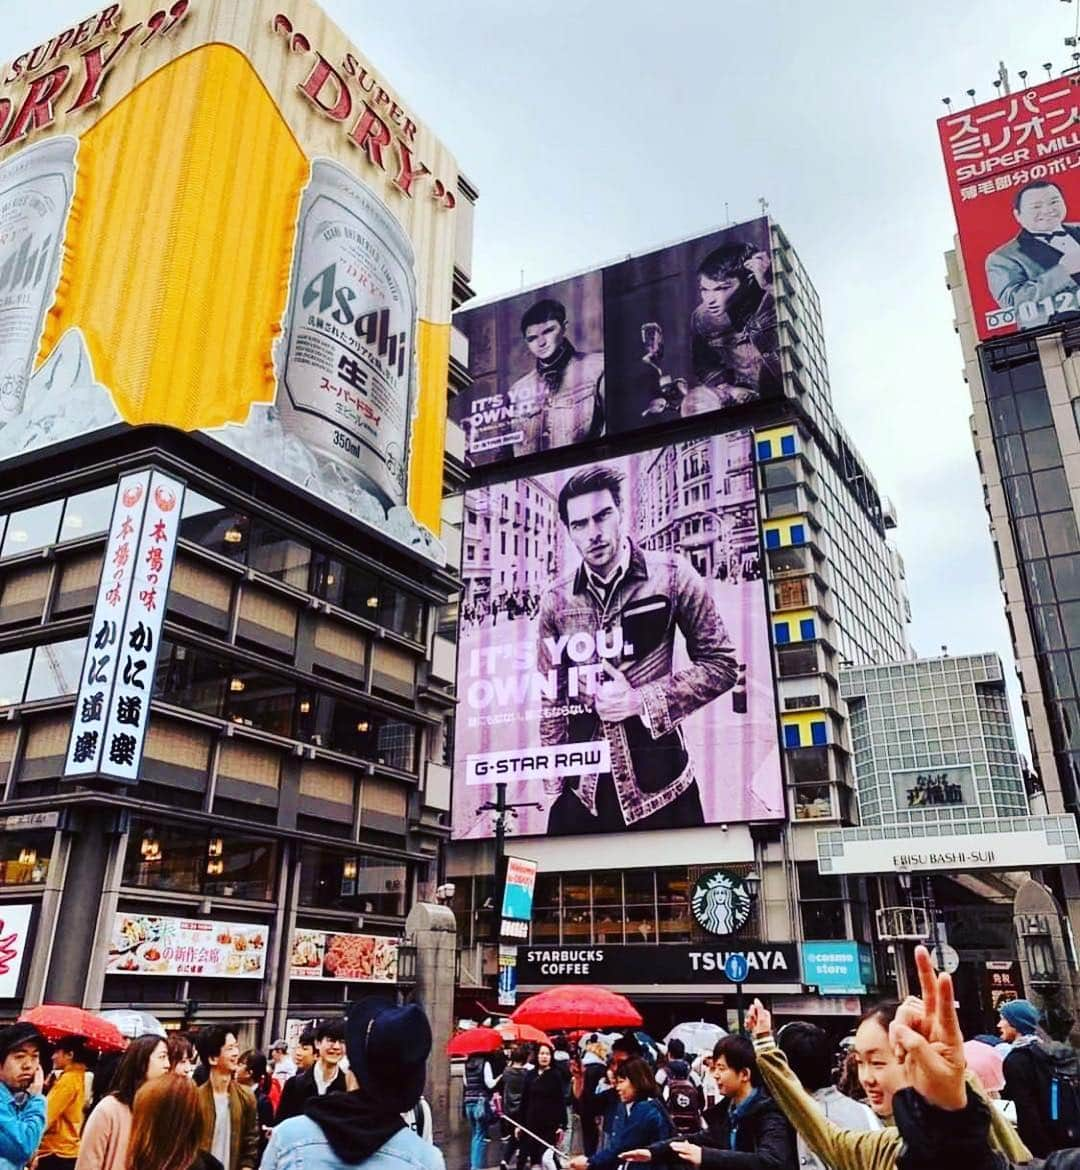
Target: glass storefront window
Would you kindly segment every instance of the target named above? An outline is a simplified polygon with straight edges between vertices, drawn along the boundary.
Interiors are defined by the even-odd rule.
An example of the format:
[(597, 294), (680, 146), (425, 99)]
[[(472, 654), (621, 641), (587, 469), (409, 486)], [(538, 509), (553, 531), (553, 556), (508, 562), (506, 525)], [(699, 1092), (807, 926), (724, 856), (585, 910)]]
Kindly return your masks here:
[(78, 690), (82, 666), (86, 648), (86, 638), (80, 638), (67, 641), (37, 646), (34, 650), (33, 661), (26, 690), (26, 701), (30, 702), (75, 694)]
[(204, 714), (219, 717), (224, 714), (226, 690), (232, 664), (182, 645), (163, 640), (159, 656), (156, 673), (154, 697), (170, 704)]
[(9, 517), (0, 556), (6, 557), (24, 554), (55, 543), (64, 502), (62, 498), (12, 513)]
[(303, 591), (308, 589), (311, 558), (311, 549), (301, 542), (293, 539), (275, 527), (261, 520), (255, 520), (252, 526), (251, 545), (249, 560), (250, 567)]
[(306, 847), (302, 850), (299, 898), (300, 904), (307, 907), (396, 916), (403, 915), (407, 885), (407, 869), (406, 864), (340, 849), (331, 850), (319, 847)]
[(35, 830), (5, 833), (0, 836), (0, 886), (14, 886), (44, 883), (47, 879), (54, 836), (52, 830)]
[(11, 706), (22, 702), (28, 669), (33, 648), (27, 648), (11, 651), (0, 655), (0, 707)]
[(65, 506), (59, 534), (60, 542), (82, 539), (106, 533), (109, 527), (117, 486), (111, 484), (69, 497)]
[(221, 504), (193, 491), (188, 491), (185, 496), (180, 528), (180, 537), (198, 546), (235, 562), (243, 563), (246, 559), (250, 534), (250, 520), (248, 516), (236, 509)]
[(132, 823), (125, 858), (123, 883), (128, 886), (201, 894), (257, 901), (272, 901), (277, 875), (277, 844), (269, 839), (217, 832), (193, 825), (173, 827), (137, 817)]

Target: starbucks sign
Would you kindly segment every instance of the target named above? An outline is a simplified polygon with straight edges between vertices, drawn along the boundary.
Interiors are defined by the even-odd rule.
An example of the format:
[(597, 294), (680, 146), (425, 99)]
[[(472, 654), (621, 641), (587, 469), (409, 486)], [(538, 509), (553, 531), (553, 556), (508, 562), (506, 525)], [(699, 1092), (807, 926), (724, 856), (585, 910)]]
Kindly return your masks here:
[(752, 906), (752, 898), (746, 883), (740, 876), (723, 869), (717, 869), (702, 875), (695, 884), (690, 894), (690, 908), (694, 919), (703, 930), (716, 935), (729, 935), (739, 930), (749, 919)]

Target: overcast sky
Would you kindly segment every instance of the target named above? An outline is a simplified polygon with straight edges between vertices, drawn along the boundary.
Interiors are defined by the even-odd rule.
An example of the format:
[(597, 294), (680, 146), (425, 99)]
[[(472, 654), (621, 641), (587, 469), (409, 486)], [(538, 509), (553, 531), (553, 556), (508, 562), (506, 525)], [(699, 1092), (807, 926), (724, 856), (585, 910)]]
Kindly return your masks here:
[[(894, 537), (906, 561), (914, 620), (911, 637), (919, 654), (997, 650), (1013, 666), (968, 427), (969, 403), (941, 255), (951, 245), (953, 222), (934, 126), (946, 94), (961, 108), (973, 86), (980, 101), (991, 97), (999, 60), (1043, 79), (1042, 63), (1072, 64), (1062, 39), (1073, 32), (1076, 4), (1061, 0), (822, 0), (809, 6), (800, 0), (604, 0), (546, 5), (510, 0), (382, 0), (324, 0), (324, 6), (413, 108), (444, 139), (479, 192), (472, 286), (486, 297), (620, 256), (758, 214), (762, 196), (798, 251), (822, 299), (834, 405), (901, 520)], [(86, 2), (1, 0), (0, 57), (7, 61), (92, 11)]]

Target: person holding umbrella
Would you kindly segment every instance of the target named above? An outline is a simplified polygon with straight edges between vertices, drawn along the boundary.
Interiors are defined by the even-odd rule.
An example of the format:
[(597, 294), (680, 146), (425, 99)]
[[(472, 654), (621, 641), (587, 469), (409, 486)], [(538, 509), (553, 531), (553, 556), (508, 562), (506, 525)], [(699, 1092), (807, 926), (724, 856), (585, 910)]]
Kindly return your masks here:
[(46, 1124), (46, 1111), (42, 1091), (44, 1077), (40, 1057), (45, 1041), (35, 1027), (23, 1022), (0, 1029), (0, 1170), (20, 1170), (30, 1161), (38, 1147)]

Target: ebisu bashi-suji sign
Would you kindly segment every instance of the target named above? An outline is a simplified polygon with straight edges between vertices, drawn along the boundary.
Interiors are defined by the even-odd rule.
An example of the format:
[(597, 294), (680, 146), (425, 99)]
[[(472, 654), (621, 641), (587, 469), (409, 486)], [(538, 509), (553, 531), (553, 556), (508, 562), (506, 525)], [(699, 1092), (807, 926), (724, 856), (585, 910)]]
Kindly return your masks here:
[(161, 424), (198, 432), (436, 563), (446, 560), (438, 538), (458, 181), (455, 160), (362, 53), (308, 0), (247, 0), (238, 6), (192, 0), (144, 2), (103, 7), (15, 58), (0, 74), (0, 460), (128, 425)]

